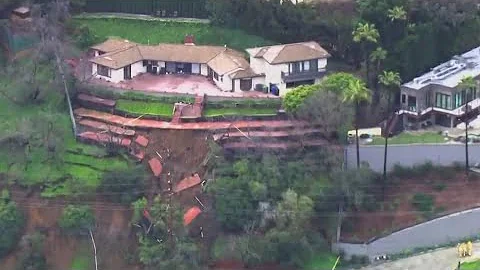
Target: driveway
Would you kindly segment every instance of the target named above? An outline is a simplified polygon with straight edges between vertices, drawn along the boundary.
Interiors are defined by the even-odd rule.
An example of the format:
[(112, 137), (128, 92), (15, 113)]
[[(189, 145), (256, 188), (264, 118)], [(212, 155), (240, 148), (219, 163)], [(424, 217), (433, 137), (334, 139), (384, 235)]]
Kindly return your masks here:
[(459, 259), (457, 254), (456, 247), (439, 249), (431, 252), (386, 263), (380, 264), (376, 266), (368, 266), (361, 269), (366, 270), (423, 270), (427, 269), (448, 270), (456, 269), (458, 262), (477, 260), (480, 259), (480, 243), (474, 243), (473, 248), (473, 256), (463, 259)]

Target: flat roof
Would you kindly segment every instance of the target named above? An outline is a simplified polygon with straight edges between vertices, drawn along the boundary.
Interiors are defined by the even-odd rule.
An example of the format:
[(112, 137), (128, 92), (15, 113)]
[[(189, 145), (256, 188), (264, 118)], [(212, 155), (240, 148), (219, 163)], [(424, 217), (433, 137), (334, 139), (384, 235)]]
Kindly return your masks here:
[(459, 56), (452, 57), (452, 59), (433, 68), (428, 72), (419, 77), (416, 78), (411, 81), (404, 84), (402, 86), (417, 90), (419, 90), (429, 85), (440, 85), (451, 88), (455, 87), (460, 83), (462, 79), (469, 76), (476, 77), (480, 75), (480, 47), (477, 47)]
[(26, 14), (30, 12), (30, 9), (27, 7), (21, 6), (23, 7), (19, 7), (13, 10), (13, 12), (20, 14)]

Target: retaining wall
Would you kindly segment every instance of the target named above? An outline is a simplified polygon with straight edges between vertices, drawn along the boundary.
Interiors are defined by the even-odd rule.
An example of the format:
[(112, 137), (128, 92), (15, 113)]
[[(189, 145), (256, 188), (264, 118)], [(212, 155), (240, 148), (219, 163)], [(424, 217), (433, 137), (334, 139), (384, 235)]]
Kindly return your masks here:
[(439, 218), (407, 228), (378, 239), (369, 243), (363, 244), (336, 243), (333, 248), (337, 250), (343, 250), (348, 257), (354, 255), (364, 255), (372, 259), (377, 256), (389, 254), (398, 254), (408, 250), (412, 250), (416, 248), (422, 248), (433, 247), (458, 242), (467, 238), (475, 238), (479, 236), (480, 232), (480, 208), (476, 208), (469, 210), (463, 211)]

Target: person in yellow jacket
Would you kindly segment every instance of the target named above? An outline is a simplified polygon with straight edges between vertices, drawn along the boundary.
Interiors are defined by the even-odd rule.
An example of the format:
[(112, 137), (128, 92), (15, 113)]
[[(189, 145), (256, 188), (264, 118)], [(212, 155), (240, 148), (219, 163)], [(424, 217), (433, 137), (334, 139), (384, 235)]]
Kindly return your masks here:
[(466, 245), (466, 252), (468, 256), (472, 256), (473, 250), (473, 245), (471, 241), (468, 241)]

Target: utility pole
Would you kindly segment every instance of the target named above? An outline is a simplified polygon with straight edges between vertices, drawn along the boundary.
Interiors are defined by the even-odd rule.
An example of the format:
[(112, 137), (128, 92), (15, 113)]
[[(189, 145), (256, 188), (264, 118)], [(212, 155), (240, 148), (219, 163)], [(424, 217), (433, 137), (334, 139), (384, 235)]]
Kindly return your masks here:
[(467, 176), (469, 172), (469, 162), (468, 143), (468, 115), (469, 105), (468, 92), (466, 96), (467, 97), (467, 101), (465, 107), (465, 169)]

